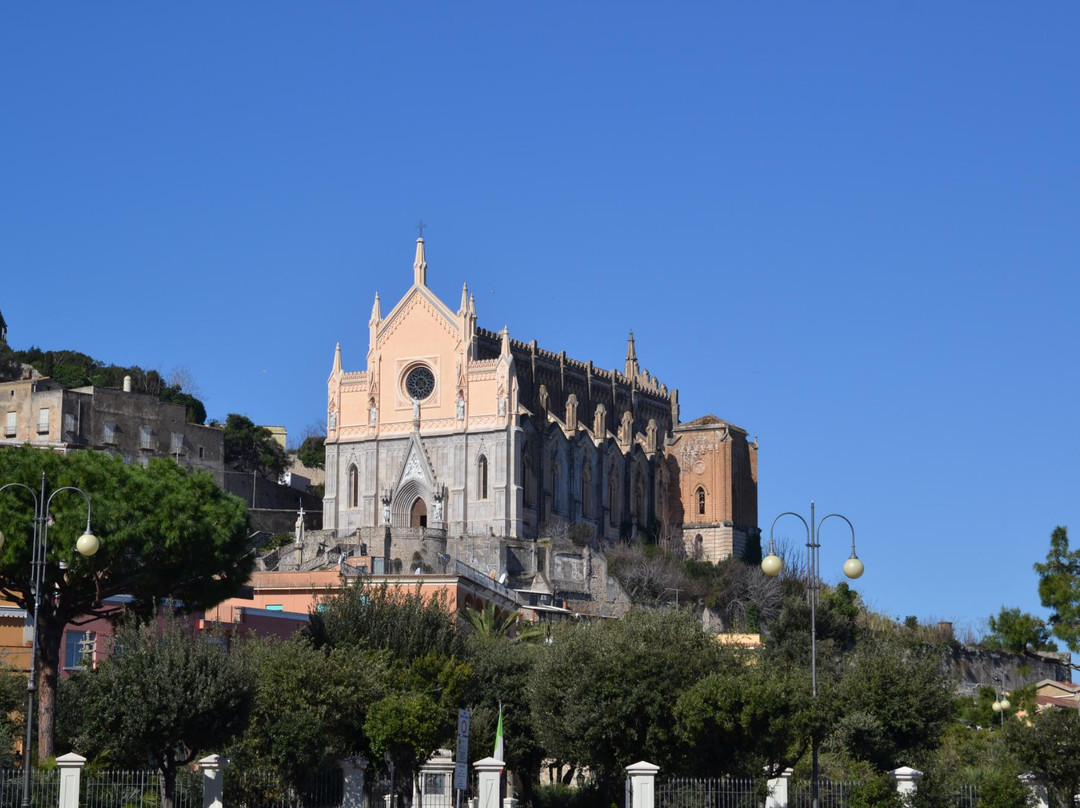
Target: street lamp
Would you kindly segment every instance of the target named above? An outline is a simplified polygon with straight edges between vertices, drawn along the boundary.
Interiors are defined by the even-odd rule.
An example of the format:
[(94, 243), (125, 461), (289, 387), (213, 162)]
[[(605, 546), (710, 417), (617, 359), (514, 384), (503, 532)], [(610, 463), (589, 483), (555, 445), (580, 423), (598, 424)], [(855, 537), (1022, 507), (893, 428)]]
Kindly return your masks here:
[[(93, 556), (98, 550), (100, 545), (98, 539), (92, 532), (90, 522), (90, 498), (86, 492), (74, 486), (66, 486), (55, 489), (46, 499), (46, 483), (44, 471), (41, 478), (40, 495), (23, 483), (10, 483), (0, 486), (0, 492), (10, 488), (20, 488), (30, 493), (34, 501), (34, 523), (30, 573), (31, 592), (33, 597), (31, 658), (27, 690), (26, 728), (23, 755), (23, 779), (22, 808), (30, 808), (31, 758), (34, 700), (37, 687), (38, 633), (38, 616), (45, 568), (47, 563), (48, 535), (51, 519), (50, 508), (54, 497), (60, 492), (71, 491), (78, 493), (85, 499), (87, 507), (86, 529), (76, 542), (76, 549), (82, 556)], [(0, 549), (5, 539), (0, 532)]]
[(1000, 714), (1002, 727), (1004, 723), (1005, 714), (1012, 706), (1004, 690), (1004, 684), (1000, 676), (996, 677), (1002, 688), (995, 688), (995, 692), (996, 698), (991, 707), (994, 712)]
[[(812, 696), (815, 702), (817, 698), (816, 612), (819, 590), (821, 586), (820, 563), (820, 532), (822, 524), (829, 518), (836, 517), (847, 523), (851, 531), (851, 555), (842, 567), (847, 578), (856, 579), (863, 575), (864, 565), (855, 553), (855, 532), (852, 523), (842, 514), (829, 514), (815, 522), (815, 503), (811, 500), (809, 524), (799, 513), (785, 512), (777, 516), (770, 527), (770, 533), (768, 553), (761, 562), (761, 568), (764, 574), (774, 578), (783, 570), (783, 561), (775, 552), (773, 530), (777, 521), (783, 516), (794, 516), (802, 522), (807, 532), (808, 569), (807, 574), (807, 598), (811, 611), (811, 668)], [(818, 747), (816, 733), (811, 737), (812, 755), (812, 807), (818, 808), (819, 782)]]

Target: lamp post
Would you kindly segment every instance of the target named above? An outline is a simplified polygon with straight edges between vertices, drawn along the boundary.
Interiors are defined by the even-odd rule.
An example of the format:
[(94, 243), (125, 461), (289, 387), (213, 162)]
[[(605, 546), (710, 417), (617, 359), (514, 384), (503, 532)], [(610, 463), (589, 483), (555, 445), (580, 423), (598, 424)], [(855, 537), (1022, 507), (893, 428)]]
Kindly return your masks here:
[[(27, 689), (26, 727), (23, 754), (23, 777), (22, 808), (30, 808), (31, 758), (34, 701), (37, 687), (38, 632), (38, 616), (47, 557), (49, 528), (52, 517), (50, 511), (53, 499), (59, 492), (70, 491), (78, 493), (86, 500), (87, 518), (85, 531), (76, 542), (76, 549), (82, 556), (93, 556), (99, 548), (99, 541), (92, 532), (90, 522), (90, 498), (86, 492), (74, 486), (65, 486), (56, 489), (46, 498), (46, 482), (44, 471), (41, 478), (40, 494), (23, 483), (10, 483), (0, 486), (0, 492), (10, 488), (19, 488), (29, 492), (34, 502), (34, 522), (30, 571), (30, 580), (33, 602), (31, 630), (32, 634), (30, 665)], [(3, 544), (4, 538), (0, 532), (0, 548)]]
[(994, 712), (1000, 714), (1001, 726), (1003, 727), (1006, 712), (1012, 707), (1011, 703), (1008, 699), (1004, 689), (1004, 684), (1000, 676), (994, 677), (1002, 687), (995, 689), (996, 698), (991, 707)]
[[(807, 598), (811, 612), (811, 670), (812, 696), (815, 702), (817, 698), (816, 610), (821, 583), (820, 568), (820, 529), (827, 519), (835, 517), (845, 521), (851, 530), (851, 555), (842, 567), (847, 578), (856, 579), (863, 575), (864, 565), (855, 553), (855, 533), (853, 525), (845, 516), (835, 513), (829, 514), (815, 521), (815, 503), (811, 500), (809, 522), (800, 515), (793, 512), (783, 512), (773, 520), (770, 530), (768, 554), (762, 559), (761, 568), (764, 574), (770, 577), (778, 576), (783, 568), (783, 561), (775, 552), (773, 532), (776, 522), (784, 516), (794, 516), (802, 522), (807, 532)], [(815, 732), (811, 737), (812, 757), (812, 807), (819, 808), (819, 774), (817, 737)]]

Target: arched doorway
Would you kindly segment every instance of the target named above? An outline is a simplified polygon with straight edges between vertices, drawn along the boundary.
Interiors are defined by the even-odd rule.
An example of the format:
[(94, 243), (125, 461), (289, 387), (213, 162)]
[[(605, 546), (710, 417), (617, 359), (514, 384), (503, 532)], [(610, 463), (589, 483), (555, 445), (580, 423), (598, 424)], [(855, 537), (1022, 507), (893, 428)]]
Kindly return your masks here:
[(427, 510), (425, 502), (421, 497), (417, 497), (414, 501), (410, 509), (409, 527), (427, 527)]

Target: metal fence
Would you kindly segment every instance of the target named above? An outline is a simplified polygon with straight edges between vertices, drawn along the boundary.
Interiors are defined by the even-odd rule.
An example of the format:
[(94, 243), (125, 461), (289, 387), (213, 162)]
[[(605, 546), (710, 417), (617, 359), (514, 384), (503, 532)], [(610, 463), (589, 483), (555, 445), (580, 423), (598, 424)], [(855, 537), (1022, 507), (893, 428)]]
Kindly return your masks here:
[[(59, 769), (47, 770), (33, 769), (31, 773), (31, 804), (36, 808), (52, 808), (58, 804), (59, 796)], [(0, 808), (20, 808), (22, 801), (23, 773), (22, 769), (6, 768), (0, 770)]]
[(763, 804), (766, 785), (764, 781), (758, 781), (748, 778), (737, 778), (726, 777), (709, 779), (687, 778), (676, 778), (657, 780), (655, 790), (655, 801), (657, 808), (759, 808)]
[[(847, 808), (853, 792), (858, 785), (857, 781), (836, 781), (821, 779), (819, 783), (819, 808)], [(812, 808), (812, 782), (808, 780), (793, 780), (789, 782), (788, 801), (789, 808)]]
[(954, 804), (957, 808), (976, 808), (978, 801), (978, 787), (975, 785), (963, 785), (959, 787)]
[[(93, 772), (84, 772), (81, 778), (79, 803), (82, 808), (155, 808), (161, 804), (164, 792), (164, 778), (158, 770), (104, 770)], [(177, 773), (176, 783), (175, 808), (201, 808), (203, 793), (202, 776), (198, 773), (180, 769)]]
[(344, 779), (342, 769), (337, 769), (314, 773), (306, 788), (298, 790), (287, 785), (279, 775), (269, 772), (231, 772), (226, 768), (224, 783), (224, 802), (231, 808), (339, 808), (343, 802)]

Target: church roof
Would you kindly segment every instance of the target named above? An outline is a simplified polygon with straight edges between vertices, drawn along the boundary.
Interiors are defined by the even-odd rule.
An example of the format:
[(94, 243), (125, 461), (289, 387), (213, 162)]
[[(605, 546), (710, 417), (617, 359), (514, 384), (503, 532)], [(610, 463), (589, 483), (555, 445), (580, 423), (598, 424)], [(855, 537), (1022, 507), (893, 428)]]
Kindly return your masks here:
[(712, 414), (708, 414), (688, 422), (685, 422), (679, 426), (701, 426), (724, 425), (730, 425), (726, 421)]

